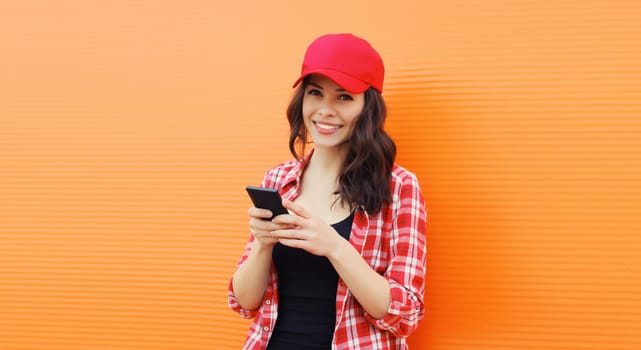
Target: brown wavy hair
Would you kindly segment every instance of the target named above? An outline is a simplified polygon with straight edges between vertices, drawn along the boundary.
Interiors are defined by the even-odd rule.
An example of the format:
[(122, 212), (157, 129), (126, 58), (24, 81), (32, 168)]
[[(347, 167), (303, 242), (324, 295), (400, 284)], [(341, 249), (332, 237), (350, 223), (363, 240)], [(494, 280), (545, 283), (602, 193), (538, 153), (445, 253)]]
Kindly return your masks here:
[[(382, 95), (376, 89), (370, 88), (365, 91), (363, 109), (357, 120), (352, 134), (348, 142), (349, 149), (346, 158), (339, 175), (339, 188), (337, 193), (341, 202), (352, 207), (363, 206), (368, 213), (372, 214), (380, 210), (384, 204), (389, 204), (391, 200), (390, 182), (392, 169), (396, 154), (396, 145), (390, 136), (383, 130), (387, 109)], [(302, 107), (305, 91), (308, 82), (306, 78), (295, 92), (287, 109), (287, 117), (290, 125), (289, 148), (293, 156), (300, 160), (304, 157), (306, 144), (310, 143), (303, 118)]]

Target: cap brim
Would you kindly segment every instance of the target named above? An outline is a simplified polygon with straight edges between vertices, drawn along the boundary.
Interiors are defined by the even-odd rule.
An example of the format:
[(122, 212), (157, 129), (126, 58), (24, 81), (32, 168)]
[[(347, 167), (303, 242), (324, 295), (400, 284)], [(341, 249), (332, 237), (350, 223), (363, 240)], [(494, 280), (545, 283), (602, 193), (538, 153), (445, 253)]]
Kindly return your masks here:
[(363, 92), (367, 90), (371, 85), (351, 76), (334, 70), (324, 69), (315, 69), (308, 71), (304, 72), (296, 81), (293, 85), (293, 88), (300, 84), (303, 79), (307, 76), (311, 74), (320, 74), (325, 76), (331, 80), (342, 88), (351, 93), (358, 94)]

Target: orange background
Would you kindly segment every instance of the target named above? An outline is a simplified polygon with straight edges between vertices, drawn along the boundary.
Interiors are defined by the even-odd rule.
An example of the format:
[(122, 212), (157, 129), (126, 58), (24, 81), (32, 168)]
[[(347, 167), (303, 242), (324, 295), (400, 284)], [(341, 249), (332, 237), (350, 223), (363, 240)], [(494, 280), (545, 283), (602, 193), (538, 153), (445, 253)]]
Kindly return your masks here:
[(641, 4), (637, 1), (321, 1), (42, 1), (8, 1), (0, 5), (0, 349), (128, 349), (239, 349), (249, 324), (226, 307), (226, 285), (248, 236), (244, 185), (259, 183), (265, 169), (288, 158), (285, 109), (306, 45), (320, 33), (351, 32), (369, 39), (382, 55), (388, 67), (384, 94), (390, 109), (388, 128), (399, 146), (398, 162), (418, 174), (429, 206), (427, 317), (410, 341), (412, 349), (641, 349)]

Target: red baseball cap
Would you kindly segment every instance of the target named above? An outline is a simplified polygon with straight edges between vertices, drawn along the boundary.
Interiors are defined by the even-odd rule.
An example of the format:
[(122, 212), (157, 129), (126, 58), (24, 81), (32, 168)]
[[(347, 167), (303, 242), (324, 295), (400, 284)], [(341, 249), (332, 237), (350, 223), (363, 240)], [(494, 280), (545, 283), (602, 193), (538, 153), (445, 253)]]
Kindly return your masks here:
[(362, 93), (371, 86), (382, 93), (384, 77), (384, 67), (382, 59), (376, 50), (365, 40), (350, 34), (328, 34), (318, 38), (311, 43), (305, 54), (300, 76), (292, 87), (296, 87), (307, 75), (316, 73), (324, 75), (349, 92), (354, 93)]

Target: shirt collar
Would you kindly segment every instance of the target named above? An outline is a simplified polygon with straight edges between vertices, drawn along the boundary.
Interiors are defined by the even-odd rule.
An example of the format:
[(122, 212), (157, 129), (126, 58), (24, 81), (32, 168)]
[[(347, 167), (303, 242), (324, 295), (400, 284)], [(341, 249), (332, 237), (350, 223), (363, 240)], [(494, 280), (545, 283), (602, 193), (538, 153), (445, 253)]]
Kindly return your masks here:
[(309, 153), (296, 163), (294, 166), (287, 174), (284, 178), (282, 188), (282, 192), (287, 193), (289, 198), (293, 200), (295, 198), (299, 195), (300, 191), (301, 178), (305, 168), (308, 164), (314, 151), (313, 148)]

